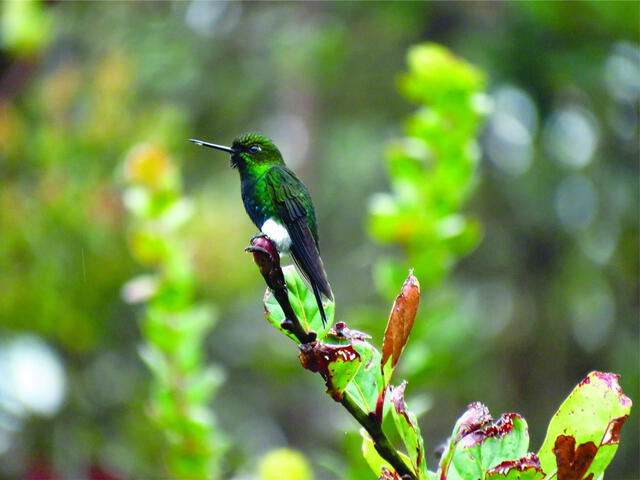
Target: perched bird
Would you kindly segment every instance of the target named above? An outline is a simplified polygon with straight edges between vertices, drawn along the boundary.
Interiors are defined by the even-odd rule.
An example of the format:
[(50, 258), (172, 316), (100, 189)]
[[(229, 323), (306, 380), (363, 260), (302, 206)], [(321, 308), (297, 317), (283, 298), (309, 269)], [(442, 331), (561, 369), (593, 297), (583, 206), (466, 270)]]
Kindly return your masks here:
[(239, 169), (241, 183), (241, 196), (247, 213), (253, 222), (276, 246), (281, 253), (290, 253), (299, 272), (313, 291), (323, 321), (326, 325), (326, 317), (322, 303), (322, 294), (332, 300), (332, 293), (319, 252), (317, 226), (314, 208), (307, 188), (285, 164), (279, 150), (269, 139), (257, 134), (246, 134), (235, 139), (230, 147), (215, 144), (194, 139), (189, 140), (197, 144), (231, 153), (231, 167)]

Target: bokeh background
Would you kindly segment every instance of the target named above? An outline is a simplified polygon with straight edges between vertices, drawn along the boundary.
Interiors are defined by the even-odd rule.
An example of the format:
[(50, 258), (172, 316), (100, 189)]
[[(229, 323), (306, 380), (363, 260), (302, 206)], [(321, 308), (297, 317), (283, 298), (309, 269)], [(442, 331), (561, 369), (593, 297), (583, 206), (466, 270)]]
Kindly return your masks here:
[[(487, 115), (478, 139), (482, 154), (463, 212), (483, 227), (479, 242), (434, 288), (456, 299), (437, 331), (416, 330), (398, 375), (409, 378), (408, 404), (419, 411), (427, 448), (434, 452), (468, 403), (479, 399), (495, 414), (516, 410), (528, 419), (533, 451), (541, 444), (549, 418), (572, 387), (591, 370), (619, 372), (624, 391), (638, 403), (638, 351), (638, 130), (640, 87), (639, 8), (635, 2), (405, 2), (401, 3), (231, 2), (40, 2), (9, 0), (2, 2), (0, 68), (0, 478), (167, 479), (167, 431), (150, 415), (153, 375), (140, 357), (149, 338), (141, 333), (144, 315), (145, 277), (154, 268), (135, 234), (135, 220), (124, 205), (133, 161), (144, 151), (171, 171), (172, 185), (190, 206), (180, 236), (190, 270), (194, 301), (206, 303), (213, 323), (202, 333), (203, 364), (213, 365), (218, 389), (204, 400), (213, 416), (211, 442), (226, 445), (219, 468), (221, 478), (271, 478), (265, 470), (295, 464), (300, 478), (371, 478), (360, 455), (356, 423), (325, 395), (321, 381), (298, 366), (295, 346), (267, 325), (262, 316), (263, 282), (243, 248), (255, 231), (242, 209), (237, 175), (225, 156), (198, 148), (185, 140), (194, 137), (225, 144), (244, 131), (261, 131), (275, 140), (288, 162), (310, 188), (317, 208), (323, 257), (338, 303), (338, 316), (354, 328), (372, 333), (379, 344), (391, 303), (374, 278), (378, 257), (391, 253), (411, 267), (403, 254), (376, 242), (367, 226), (373, 194), (389, 190), (385, 145), (403, 135), (404, 120), (415, 108), (396, 88), (409, 46), (426, 41), (440, 43), (485, 74)], [(638, 479), (638, 421), (635, 412), (623, 429), (620, 448), (607, 476), (613, 479)], [(423, 286), (422, 308), (429, 309), (431, 290)]]

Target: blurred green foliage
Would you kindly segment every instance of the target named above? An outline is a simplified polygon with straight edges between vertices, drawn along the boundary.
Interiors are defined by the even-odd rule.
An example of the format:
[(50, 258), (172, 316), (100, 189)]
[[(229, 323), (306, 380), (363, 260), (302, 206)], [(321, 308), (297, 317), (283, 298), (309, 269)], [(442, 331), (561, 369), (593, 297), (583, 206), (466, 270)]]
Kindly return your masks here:
[[(229, 478), (252, 475), (263, 453), (287, 445), (309, 457), (317, 478), (364, 478), (371, 473), (361, 457), (358, 434), (336, 443), (336, 429), (351, 430), (351, 421), (327, 406), (313, 377), (291, 364), (288, 343), (269, 327), (255, 301), (263, 285), (242, 249), (254, 231), (239, 201), (237, 173), (185, 141), (198, 136), (222, 143), (245, 131), (261, 131), (276, 140), (288, 162), (309, 187), (316, 206), (323, 259), (343, 318), (380, 339), (387, 313), (370, 274), (382, 253), (363, 229), (374, 192), (395, 191), (384, 170), (384, 144), (405, 134), (399, 129), (410, 110), (394, 82), (410, 46), (423, 41), (438, 42), (485, 73), (491, 113), (479, 141), (483, 152), (461, 214), (483, 225), (482, 240), (437, 289), (424, 288), (422, 306), (429, 305), (428, 323), (419, 321), (398, 373), (410, 379), (410, 404), (417, 413), (434, 410), (420, 428), (431, 446), (445, 439), (459, 413), (472, 399), (481, 398), (498, 411), (520, 410), (529, 421), (532, 443), (541, 444), (545, 422), (576, 379), (595, 368), (622, 373), (621, 384), (633, 399), (639, 396), (637, 369), (638, 307), (638, 26), (636, 5), (630, 2), (377, 3), (125, 2), (5, 2), (1, 5), (0, 150), (0, 334), (7, 339), (26, 333), (39, 336), (55, 350), (66, 375), (66, 403), (54, 416), (30, 416), (18, 421), (2, 406), (11, 423), (0, 422), (0, 476), (23, 479), (41, 461), (74, 479), (96, 465), (118, 478), (159, 477), (162, 442), (143, 414), (152, 377), (136, 353), (141, 340), (137, 307), (121, 301), (121, 286), (143, 270), (131, 256), (127, 240), (127, 220), (115, 173), (127, 152), (144, 141), (162, 145), (178, 160), (185, 191), (195, 211), (182, 233), (193, 253), (194, 301), (211, 300), (219, 309), (217, 330), (205, 340), (206, 360), (223, 365), (230, 381), (217, 393), (214, 408), (231, 442), (226, 456)], [(638, 422), (627, 422), (619, 451), (607, 474), (613, 478), (637, 477)], [(452, 338), (426, 338), (441, 323), (451, 326)], [(388, 245), (383, 254), (403, 260), (399, 246)]]
[(280, 480), (286, 473), (286, 477), (291, 480), (313, 480), (313, 474), (311, 469), (303, 455), (296, 451), (291, 449), (281, 448), (270, 452), (265, 455), (260, 462), (259, 469), (260, 480)]
[(2, 22), (2, 42), (5, 49), (12, 51), (14, 55), (27, 57), (39, 53), (50, 41), (51, 29), (51, 19), (45, 12), (38, 0), (9, 0), (4, 3)]
[(373, 237), (386, 243), (398, 243), (407, 259), (401, 262), (385, 258), (378, 261), (375, 277), (385, 292), (392, 293), (403, 278), (407, 263), (413, 268), (427, 286), (437, 285), (451, 269), (457, 260), (477, 244), (479, 239), (479, 226), (459, 212), (472, 192), (471, 188), (476, 182), (474, 176), (479, 158), (479, 149), (476, 142), (482, 110), (480, 106), (488, 101), (483, 95), (484, 82), (481, 74), (463, 61), (455, 58), (441, 46), (427, 44), (414, 47), (409, 51), (409, 64), (410, 72), (401, 77), (400, 86), (403, 93), (422, 107), (407, 120), (407, 137), (389, 146), (387, 158), (393, 194), (379, 194), (373, 198), (369, 226)]
[(130, 302), (147, 302), (141, 328), (145, 342), (140, 353), (154, 376), (151, 392), (150, 413), (166, 439), (164, 458), (172, 479), (203, 479), (220, 478), (220, 462), (224, 448), (224, 441), (208, 404), (222, 379), (221, 370), (214, 364), (205, 365), (203, 341), (213, 325), (214, 315), (210, 306), (194, 303), (194, 275), (187, 241), (183, 236), (183, 226), (193, 213), (192, 205), (181, 195), (180, 184), (175, 165), (168, 153), (159, 145), (145, 144), (135, 147), (128, 155), (123, 169), (128, 186), (124, 193), (124, 203), (134, 216), (128, 239), (132, 252), (139, 262), (154, 269), (155, 274), (134, 278), (124, 286), (123, 297)]

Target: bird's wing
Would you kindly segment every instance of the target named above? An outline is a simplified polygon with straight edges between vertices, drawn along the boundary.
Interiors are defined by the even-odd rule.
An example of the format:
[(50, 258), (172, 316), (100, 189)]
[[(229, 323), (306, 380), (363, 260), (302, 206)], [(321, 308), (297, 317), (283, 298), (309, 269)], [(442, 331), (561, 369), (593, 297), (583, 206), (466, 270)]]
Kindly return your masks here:
[[(308, 215), (313, 215), (309, 193), (304, 185), (290, 170), (283, 166), (277, 166), (271, 168), (266, 174), (266, 179), (273, 192), (273, 196), (279, 217), (283, 222), (288, 232), (292, 242), (291, 249), (292, 256), (301, 273), (305, 276), (318, 298), (317, 290), (332, 300), (332, 294), (318, 249), (316, 234), (309, 226)], [(322, 310), (320, 299), (318, 299), (319, 306)], [(312, 219), (314, 224), (316, 219)]]

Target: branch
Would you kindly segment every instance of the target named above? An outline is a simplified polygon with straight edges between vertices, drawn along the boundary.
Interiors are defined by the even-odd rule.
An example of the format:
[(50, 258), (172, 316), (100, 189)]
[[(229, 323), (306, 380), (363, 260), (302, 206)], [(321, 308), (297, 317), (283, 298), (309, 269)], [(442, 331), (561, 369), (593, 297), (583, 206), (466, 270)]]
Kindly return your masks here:
[(405, 462), (383, 431), (380, 418), (373, 412), (367, 414), (358, 406), (347, 392), (333, 390), (325, 362), (329, 350), (347, 348), (344, 345), (340, 347), (328, 345), (316, 341), (316, 333), (305, 331), (298, 319), (290, 303), (285, 280), (280, 264), (280, 258), (276, 248), (267, 236), (255, 236), (245, 250), (253, 254), (254, 259), (268, 287), (278, 302), (285, 316), (285, 320), (280, 324), (283, 328), (295, 335), (300, 342), (301, 362), (304, 368), (321, 374), (327, 383), (328, 393), (348, 411), (368, 433), (374, 443), (374, 447), (380, 456), (390, 464), (403, 479), (416, 480), (416, 475)]
[(341, 403), (349, 412), (362, 426), (370, 436), (374, 443), (374, 447), (380, 456), (390, 464), (403, 479), (416, 480), (416, 476), (410, 469), (403, 459), (384, 433), (381, 424), (372, 411), (368, 416), (355, 404), (350, 396), (345, 393), (342, 397)]
[(282, 328), (292, 333), (303, 344), (313, 343), (316, 339), (316, 333), (312, 331), (308, 332), (303, 328), (290, 303), (284, 275), (280, 266), (280, 257), (276, 248), (269, 238), (265, 236), (255, 236), (251, 241), (251, 245), (244, 250), (253, 254), (254, 261), (257, 265), (267, 285), (273, 294), (282, 309), (286, 319), (281, 324)]

